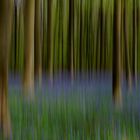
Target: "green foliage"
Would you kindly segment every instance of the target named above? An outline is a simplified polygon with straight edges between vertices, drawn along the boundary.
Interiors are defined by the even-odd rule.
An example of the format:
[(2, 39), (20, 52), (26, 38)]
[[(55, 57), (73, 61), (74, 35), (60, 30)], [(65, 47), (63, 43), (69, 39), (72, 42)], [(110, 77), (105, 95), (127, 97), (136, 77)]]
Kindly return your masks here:
[[(38, 93), (39, 94), (32, 103), (27, 101), (22, 97), (18, 91), (12, 91), (9, 97), (9, 103), (11, 112), (11, 116), (13, 129), (13, 139), (15, 140), (24, 139), (28, 140), (35, 139), (35, 140), (42, 139), (61, 140), (63, 139), (68, 140), (72, 139), (73, 140), (82, 140), (80, 139), (89, 140), (93, 139), (97, 140), (101, 140), (105, 139), (109, 140), (118, 139), (136, 140), (139, 138), (140, 122), (139, 118), (137, 116), (137, 112), (131, 110), (128, 104), (124, 101), (124, 106), (122, 111), (118, 111), (114, 109), (113, 105), (111, 103), (110, 96), (100, 97), (90, 95), (91, 96), (81, 96), (80, 93), (73, 93), (67, 97), (62, 95), (58, 97), (50, 97), (44, 94)], [(128, 99), (132, 101), (132, 96)], [(96, 99), (100, 98), (100, 102)]]

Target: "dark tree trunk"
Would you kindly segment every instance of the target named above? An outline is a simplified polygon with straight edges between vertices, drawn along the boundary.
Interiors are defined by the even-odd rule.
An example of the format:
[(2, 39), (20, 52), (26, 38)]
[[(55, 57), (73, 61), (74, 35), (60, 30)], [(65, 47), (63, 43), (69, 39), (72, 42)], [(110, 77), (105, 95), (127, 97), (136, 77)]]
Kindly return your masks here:
[(104, 47), (104, 17), (103, 4), (103, 0), (101, 0), (100, 3), (100, 73), (103, 69), (103, 61)]
[(114, 7), (114, 39), (113, 46), (114, 44), (113, 49), (113, 99), (116, 105), (120, 105), (121, 103), (121, 0), (115, 0)]
[(35, 0), (35, 77), (39, 87), (41, 86), (42, 76), (42, 53), (41, 38), (41, 1), (39, 0)]
[(54, 51), (53, 53), (52, 37), (52, 0), (48, 0), (48, 4), (47, 7), (48, 5), (47, 10), (47, 48), (48, 60), (49, 74), (50, 80), (52, 84), (53, 82), (53, 55)]
[(131, 74), (130, 59), (129, 46), (129, 33), (128, 28), (129, 30), (128, 24), (128, 20), (127, 19), (128, 15), (127, 14), (126, 5), (127, 1), (125, 0), (124, 3), (123, 7), (124, 9), (124, 40), (125, 54), (125, 65), (126, 65), (125, 69), (126, 73), (126, 77), (127, 85), (129, 89), (128, 89), (130, 92), (132, 87)]
[(69, 19), (68, 34), (68, 51), (67, 49), (68, 55), (68, 70), (70, 70), (71, 77), (73, 80), (74, 76), (74, 1), (73, 0), (69, 0)]

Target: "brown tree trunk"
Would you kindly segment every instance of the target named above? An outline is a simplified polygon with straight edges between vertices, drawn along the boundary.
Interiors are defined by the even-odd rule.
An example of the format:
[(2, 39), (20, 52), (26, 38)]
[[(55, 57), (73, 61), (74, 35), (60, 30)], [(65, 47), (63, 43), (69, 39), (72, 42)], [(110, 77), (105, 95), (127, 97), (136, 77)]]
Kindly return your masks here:
[(53, 82), (53, 52), (52, 37), (52, 0), (48, 0), (48, 2), (47, 7), (48, 5), (47, 10), (47, 48), (48, 60), (49, 58), (48, 62), (49, 72), (49, 77), (52, 84)]
[(100, 72), (102, 72), (103, 68), (103, 62), (104, 48), (104, 44), (105, 46), (104, 41), (104, 15), (103, 4), (103, 0), (101, 0), (100, 3), (100, 51), (99, 49), (100, 53)]
[(121, 0), (115, 0), (114, 5), (114, 39), (113, 46), (114, 44), (113, 49), (113, 98), (116, 105), (120, 105), (121, 103)]
[[(101, 55), (100, 51), (101, 43), (100, 39), (101, 35), (100, 36), (101, 32), (100, 30), (101, 30), (100, 26), (101, 22), (101, 10), (100, 8), (98, 12), (97, 25), (97, 29), (96, 42), (97, 42), (96, 45), (96, 54), (95, 52), (96, 58), (95, 56), (96, 64), (95, 62), (96, 67), (95, 65), (96, 72), (100, 71), (100, 65), (101, 61), (100, 58), (101, 60), (100, 53)], [(101, 9), (101, 6), (100, 7)]]
[(137, 85), (137, 74), (138, 64), (137, 64), (138, 62), (137, 58), (138, 60), (138, 53), (137, 55), (138, 51), (138, 31), (137, 26), (138, 22), (137, 19), (138, 21), (137, 14), (137, 8), (138, 4), (137, 0), (133, 0), (133, 40), (132, 55), (132, 72), (134, 79), (134, 83), (136, 87)]
[(79, 45), (79, 69), (80, 71), (78, 72), (82, 72), (83, 65), (81, 64), (83, 63), (82, 60), (82, 53), (83, 39), (83, 16), (82, 9), (83, 5), (81, 4), (83, 4), (83, 0), (80, 0), (80, 11), (79, 9), (80, 15), (80, 24), (79, 22), (80, 30), (80, 35), (79, 42), (80, 40)]
[(4, 137), (9, 138), (11, 135), (11, 129), (10, 116), (8, 106), (8, 98), (7, 100), (8, 92), (8, 63), (9, 49), (11, 42), (11, 37), (12, 25), (13, 1), (11, 0), (1, 0), (0, 3), (0, 123), (4, 136)]
[(25, 0), (24, 3), (25, 4), (24, 7), (24, 72), (23, 83), (24, 93), (28, 94), (32, 96), (33, 96), (34, 90), (34, 24), (35, 8), (35, 0)]
[(42, 76), (42, 57), (41, 53), (42, 55), (41, 36), (41, 1), (39, 0), (35, 0), (35, 77), (37, 81), (39, 87), (41, 86)]

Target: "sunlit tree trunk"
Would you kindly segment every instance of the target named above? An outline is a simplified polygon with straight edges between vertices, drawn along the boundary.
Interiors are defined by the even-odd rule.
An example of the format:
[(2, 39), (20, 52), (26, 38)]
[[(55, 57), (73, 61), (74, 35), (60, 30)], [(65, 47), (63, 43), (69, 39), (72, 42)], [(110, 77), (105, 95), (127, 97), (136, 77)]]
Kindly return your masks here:
[(80, 5), (80, 11), (79, 9), (80, 15), (80, 20), (79, 27), (80, 25), (80, 30), (79, 35), (80, 33), (79, 46), (79, 51), (78, 49), (79, 53), (79, 69), (81, 73), (82, 71), (82, 66), (83, 68), (82, 62), (83, 64), (82, 59), (82, 53), (83, 39), (83, 16), (82, 18), (83, 14), (82, 11), (82, 7), (83, 3), (82, 5), (83, 1), (84, 0), (80, 0), (79, 7)]
[(35, 0), (25, 0), (24, 3), (24, 72), (23, 83), (24, 93), (33, 96), (34, 90), (34, 24), (35, 8)]
[(42, 54), (41, 56), (42, 52), (41, 39), (41, 1), (39, 0), (35, 0), (35, 77), (39, 87), (41, 86), (42, 76)]
[(137, 17), (137, 8), (138, 4), (137, 0), (133, 0), (133, 40), (132, 55), (132, 65), (133, 63), (132, 68), (132, 72), (134, 79), (134, 83), (136, 87), (137, 83), (137, 71), (138, 65), (137, 62), (138, 64), (137, 58), (138, 60), (138, 30), (137, 25), (138, 27), (137, 22), (138, 24)]
[(124, 0), (124, 6), (123, 4), (124, 8), (123, 6), (124, 10), (124, 41), (125, 53), (124, 51), (125, 55), (125, 62), (126, 68), (125, 66), (126, 76), (126, 80), (129, 92), (130, 92), (132, 87), (131, 74), (130, 60), (129, 45), (129, 33), (128, 29), (129, 31), (128, 21), (128, 17), (127, 10), (126, 6), (127, 0)]
[(15, 44), (14, 51), (14, 71), (16, 74), (17, 70), (17, 61), (16, 57), (17, 53), (17, 46), (18, 48), (17, 41), (18, 36), (17, 32), (18, 28), (17, 29), (18, 21), (17, 23), (18, 19), (17, 21), (18, 17), (18, 13), (17, 6), (15, 6), (14, 9), (14, 13), (15, 23), (14, 21), (15, 28), (14, 26), (15, 30), (14, 28), (15, 32), (15, 42), (14, 46)]
[(100, 51), (99, 49), (100, 53), (100, 73), (102, 71), (103, 67), (103, 61), (104, 47), (104, 17), (103, 4), (103, 0), (100, 0)]
[(113, 53), (113, 98), (116, 105), (120, 105), (121, 103), (121, 0), (115, 0), (114, 3), (114, 32)]
[(43, 23), (42, 27), (43, 25), (42, 32), (43, 32), (42, 35), (43, 36), (42, 39), (43, 39), (42, 44), (42, 71), (45, 71), (46, 73), (46, 60), (47, 62), (46, 56), (47, 52), (46, 54), (47, 42), (47, 25), (46, 27), (47, 23), (47, 7), (46, 9), (47, 5), (47, 1), (46, 0), (42, 0), (43, 5), (42, 3), (43, 11), (43, 15), (42, 20), (43, 18), (42, 23), (43, 21), (42, 25)]
[(11, 130), (10, 115), (9, 113), (7, 95), (8, 97), (8, 63), (9, 49), (11, 42), (11, 36), (12, 24), (13, 2), (12, 0), (1, 0), (0, 3), (0, 125), (2, 129), (3, 133), (6, 138), (10, 138), (11, 134)]

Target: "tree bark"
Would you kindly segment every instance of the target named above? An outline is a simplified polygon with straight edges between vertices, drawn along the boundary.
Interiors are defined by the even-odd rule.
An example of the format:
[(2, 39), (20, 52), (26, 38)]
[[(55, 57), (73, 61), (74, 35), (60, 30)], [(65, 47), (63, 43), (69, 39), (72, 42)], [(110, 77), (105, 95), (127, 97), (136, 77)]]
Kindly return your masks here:
[(79, 9), (80, 15), (80, 23), (79, 24), (80, 28), (80, 32), (78, 33), (80, 33), (79, 44), (79, 71), (82, 72), (83, 65), (82, 62), (83, 64), (82, 57), (82, 53), (83, 39), (83, 15), (82, 10), (83, 4), (83, 0), (80, 0), (80, 4), (79, 2), (80, 6), (80, 11)]
[(104, 15), (103, 4), (103, 0), (100, 0), (100, 72), (102, 72), (103, 68), (103, 62), (104, 48), (104, 44), (105, 46), (104, 41)]
[(127, 15), (128, 17), (127, 13), (126, 4), (126, 0), (124, 0), (124, 6), (123, 4), (124, 8), (124, 40), (125, 54), (125, 61), (126, 69), (125, 67), (126, 75), (126, 80), (129, 92), (130, 90), (131, 92), (132, 84), (131, 73), (130, 60), (129, 45), (129, 33), (128, 28), (129, 30), (128, 23)]
[(71, 78), (72, 80), (74, 77), (74, 1), (73, 0), (69, 0), (69, 19), (68, 34), (68, 51), (67, 49), (68, 53), (68, 68), (69, 66), (68, 70), (70, 70)]
[(9, 49), (11, 42), (11, 38), (12, 24), (13, 4), (13, 0), (1, 0), (0, 3), (0, 124), (5, 138), (10, 138), (11, 136), (11, 128), (10, 117), (8, 105), (8, 98), (7, 100), (8, 92), (8, 63)]
[(48, 60), (49, 58), (48, 62), (49, 72), (49, 77), (52, 84), (53, 82), (53, 55), (54, 51), (53, 53), (52, 37), (52, 0), (48, 0), (48, 2), (47, 7), (48, 5), (47, 10), (48, 10), (47, 13), (47, 47), (48, 51), (47, 49), (48, 54), (47, 52), (48, 56)]
[(24, 72), (23, 83), (24, 93), (28, 94), (32, 96), (33, 96), (34, 90), (34, 24), (35, 8), (35, 0), (25, 0), (24, 3), (25, 4), (24, 7)]
[(114, 44), (113, 49), (113, 98), (116, 105), (120, 105), (121, 103), (121, 0), (115, 0), (114, 5), (114, 39), (113, 46)]
[(138, 25), (137, 12), (137, 8), (138, 4), (137, 6), (137, 0), (133, 0), (133, 39), (132, 54), (132, 72), (135, 86), (137, 86), (137, 74), (138, 64), (137, 64), (138, 62), (137, 58), (138, 60), (138, 32), (137, 25), (138, 27), (137, 23)]
[(42, 53), (41, 38), (41, 1), (39, 0), (35, 0), (35, 77), (37, 81), (39, 87), (41, 86), (42, 76)]

